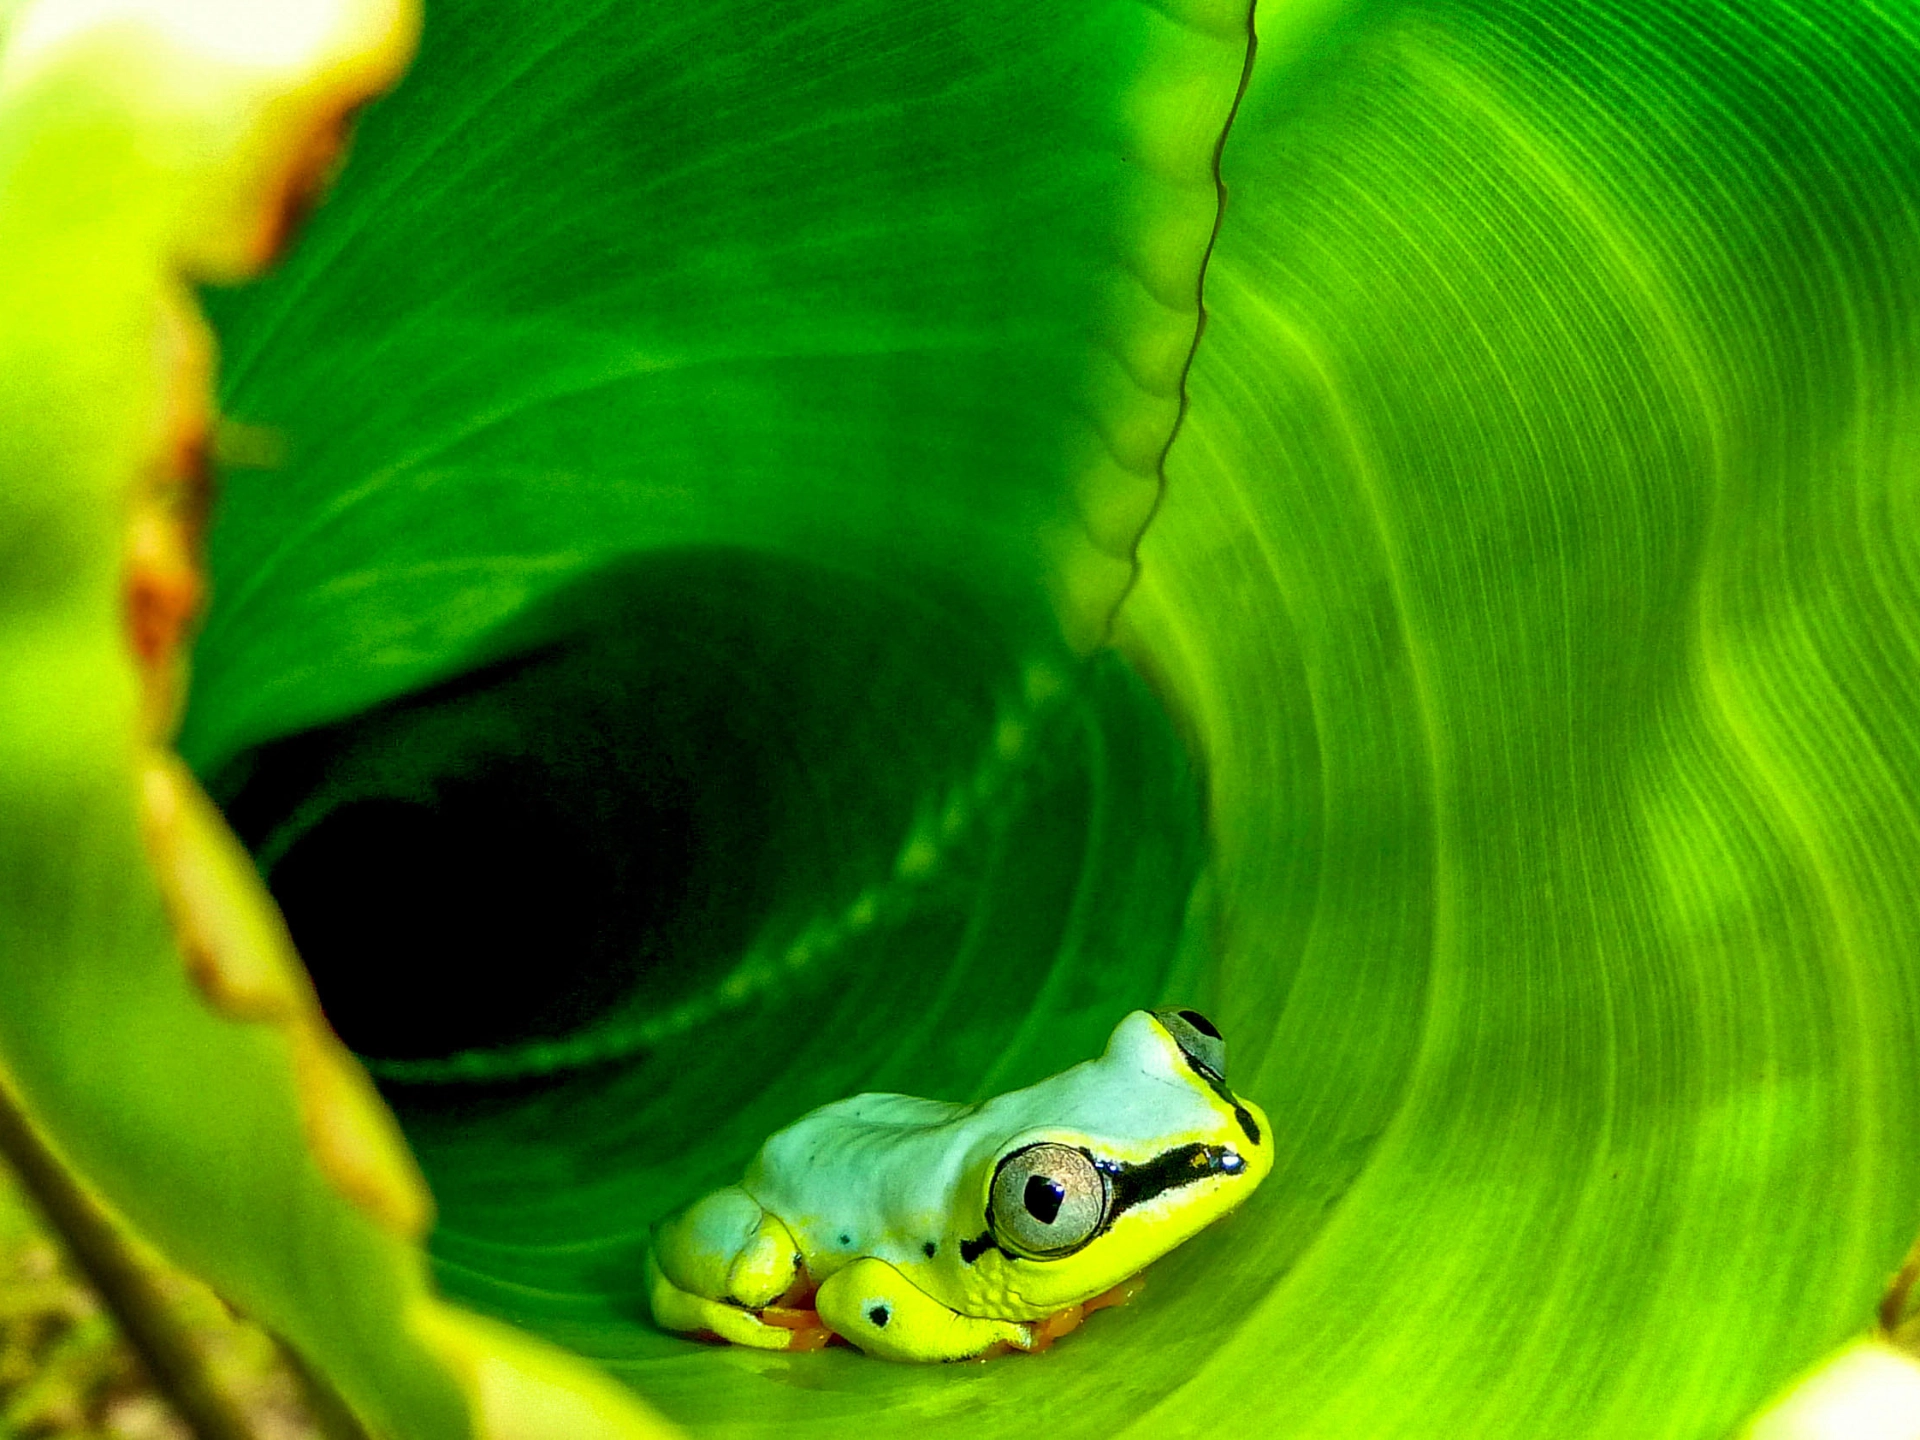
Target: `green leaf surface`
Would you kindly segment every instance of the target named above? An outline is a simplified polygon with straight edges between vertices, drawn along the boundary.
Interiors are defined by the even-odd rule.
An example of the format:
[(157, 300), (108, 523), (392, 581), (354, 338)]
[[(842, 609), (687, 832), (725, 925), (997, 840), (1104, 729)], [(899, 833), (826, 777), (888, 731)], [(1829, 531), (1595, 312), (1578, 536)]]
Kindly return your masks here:
[[(1255, 1093), (1300, 1151), (1259, 1201), (1242, 1265), (1245, 1322), (1138, 1432), (1206, 1392), (1259, 1406), (1276, 1434), (1722, 1435), (1788, 1376), (1863, 1327), (1920, 1209), (1913, 862), (1919, 852), (1914, 563), (1920, 191), (1913, 124), (1920, 71), (1912, 7), (1408, 6), (1355, 14), (1328, 47), (1257, 81), (1227, 153), (1233, 205), (1208, 277), (1209, 323), (1163, 514), (1147, 541), (1134, 644), (1163, 663), (1210, 760), (1222, 906), (1238, 920), (1221, 979), (1273, 1036)], [(1288, 1193), (1337, 1188), (1370, 1135), (1368, 1163), (1317, 1234)]]
[[(284, 428), (293, 459), (285, 473), (238, 478), (214, 552), (224, 591), (200, 644), (197, 702), (181, 746), (198, 763), (439, 678), (489, 628), (598, 561), (644, 549), (725, 544), (832, 561), (875, 575), (949, 576), (1005, 611), (1010, 634), (1047, 634), (1040, 570), (1056, 533), (1080, 531), (1072, 484), (1111, 443), (1130, 462), (1145, 443), (1147, 504), (1192, 335), (1200, 253), (1217, 208), (1207, 161), (1233, 92), (1245, 39), (1198, 34), (1135, 0), (1086, 7), (1068, 22), (1016, 6), (813, 4), (785, 8), (774, 25), (712, 1), (678, 7), (454, 5), (435, 10), (413, 75), (364, 126), (354, 166), (300, 252), (272, 282), (224, 303), (227, 404), (244, 419)], [(1129, 111), (1169, 86), (1186, 99), (1198, 132), (1151, 149), (1135, 143)]]
[[(408, 85), (369, 119), (355, 163), (302, 253), (267, 285), (219, 299), (231, 413), (284, 433), (285, 468), (232, 474), (186, 746), (257, 851), (340, 1028), (383, 1075), (443, 1207), (432, 1254), (449, 1291), (595, 1357), (697, 1432), (1201, 1434), (1231, 1415), (1269, 1434), (1717, 1436), (1864, 1322), (1919, 1213), (1916, 935), (1905, 880), (1920, 859), (1913, 558), (1920, 249), (1920, 11), (1809, 1), (1737, 5), (1391, 4), (1266, 9), (1257, 64), (1222, 163), (1231, 199), (1205, 281), (1209, 319), (1115, 656), (1082, 661), (1065, 641), (1117, 596), (1171, 426), (1214, 193), (1208, 164), (1241, 71), (1233, 15), (987, 4), (438, 8)], [(1157, 1266), (1145, 1296), (1039, 1359), (928, 1369), (701, 1347), (651, 1330), (638, 1297), (646, 1223), (737, 1169), (782, 1119), (853, 1089), (988, 1094), (1088, 1055), (1120, 1009), (1165, 996), (1208, 1005), (1284, 1142), (1276, 1174), (1244, 1212)]]

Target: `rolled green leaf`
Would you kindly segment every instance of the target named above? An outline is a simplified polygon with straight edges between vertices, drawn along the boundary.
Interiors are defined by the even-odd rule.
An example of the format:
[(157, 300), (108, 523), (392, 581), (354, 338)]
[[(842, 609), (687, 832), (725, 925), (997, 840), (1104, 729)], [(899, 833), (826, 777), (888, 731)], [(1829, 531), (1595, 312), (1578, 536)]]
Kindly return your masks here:
[(1417, 5), (1356, 12), (1318, 46), (1275, 33), (1225, 156), (1232, 205), (1208, 275), (1208, 325), (1162, 513), (1147, 537), (1127, 648), (1162, 668), (1209, 763), (1218, 894), (1234, 922), (1221, 976), (1267, 1043), (1255, 1095), (1299, 1148), (1260, 1195), (1219, 1308), (1244, 1317), (1140, 1430), (1207, 1396), (1256, 1407), (1275, 1434), (1719, 1435), (1868, 1321), (1916, 1225), (1915, 954), (1916, 598), (1910, 503), (1916, 460), (1920, 181), (1911, 116), (1920, 85), (1920, 13), (1905, 5)]
[[(1232, 1423), (1284, 1435), (1722, 1435), (1864, 1325), (1914, 1226), (1916, 741), (1911, 510), (1920, 239), (1920, 12), (1833, 3), (1267, 6), (1248, 88), (1214, 170), (1248, 51), (1237, 6), (844, 4), (762, 10), (451, 4), (432, 11), (414, 74), (367, 122), (354, 167), (285, 271), (215, 302), (230, 413), (277, 436), (278, 469), (233, 472), (213, 547), (216, 590), (182, 742), (280, 900), (332, 1022), (380, 1078), (439, 1204), (431, 1261), (454, 1297), (593, 1358), (692, 1431), (1161, 1434)], [(767, 1132), (818, 1102), (869, 1088), (969, 1099), (1088, 1056), (1119, 1010), (1164, 999), (1207, 1007), (1283, 1141), (1277, 1172), (1245, 1210), (1158, 1265), (1144, 1294), (1039, 1358), (930, 1369), (702, 1347), (649, 1325), (638, 1263), (652, 1218), (737, 1173)]]

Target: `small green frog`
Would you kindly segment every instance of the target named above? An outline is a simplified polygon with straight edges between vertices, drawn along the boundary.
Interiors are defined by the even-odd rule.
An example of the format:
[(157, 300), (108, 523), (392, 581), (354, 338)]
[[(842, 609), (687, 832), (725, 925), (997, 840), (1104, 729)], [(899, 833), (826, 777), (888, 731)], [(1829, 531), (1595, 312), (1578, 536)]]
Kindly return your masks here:
[(772, 1350), (811, 1351), (840, 1336), (870, 1355), (900, 1361), (949, 1361), (1044, 1349), (1092, 1310), (1131, 1298), (1130, 1277), (1244, 1201), (1271, 1170), (1274, 1151), (1266, 1116), (1227, 1087), (1224, 1038), (1204, 1016), (1190, 1008), (1132, 1012), (1119, 1022), (1102, 1055), (1029, 1087), (971, 1106), (890, 1094), (864, 1094), (818, 1108), (768, 1139), (739, 1185), (719, 1189), (655, 1226), (645, 1265), (652, 1315), (661, 1327)]

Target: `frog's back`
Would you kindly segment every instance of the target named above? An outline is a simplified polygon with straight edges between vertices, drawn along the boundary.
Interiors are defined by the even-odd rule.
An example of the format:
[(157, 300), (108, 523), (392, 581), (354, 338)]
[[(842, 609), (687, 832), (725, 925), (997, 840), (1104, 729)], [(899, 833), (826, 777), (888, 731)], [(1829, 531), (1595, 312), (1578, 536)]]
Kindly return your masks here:
[(872, 1255), (900, 1264), (919, 1259), (927, 1239), (943, 1239), (949, 1227), (951, 1193), (969, 1146), (955, 1144), (956, 1133), (975, 1108), (895, 1094), (861, 1094), (818, 1108), (769, 1138), (748, 1170), (742, 1187), (769, 1212), (779, 1217), (792, 1231), (816, 1278), (823, 1278), (854, 1258)]

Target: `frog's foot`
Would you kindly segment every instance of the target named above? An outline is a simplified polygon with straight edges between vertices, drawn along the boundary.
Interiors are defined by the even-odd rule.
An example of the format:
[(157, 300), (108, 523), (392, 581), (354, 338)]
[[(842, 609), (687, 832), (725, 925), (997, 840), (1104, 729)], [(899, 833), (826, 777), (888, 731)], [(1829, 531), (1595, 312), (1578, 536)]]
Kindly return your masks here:
[(818, 1315), (827, 1328), (874, 1357), (902, 1361), (949, 1361), (978, 1358), (1000, 1346), (1030, 1347), (1030, 1327), (1018, 1322), (963, 1316), (922, 1291), (890, 1264), (870, 1257), (856, 1260), (823, 1282), (816, 1297)]
[(772, 1304), (793, 1304), (786, 1297), (800, 1294), (805, 1282), (805, 1266), (790, 1230), (737, 1185), (712, 1192), (694, 1204), (654, 1225), (650, 1249), (660, 1271), (674, 1286), (689, 1294), (757, 1310)]
[(756, 1313), (765, 1325), (788, 1330), (793, 1338), (785, 1348), (790, 1352), (802, 1352), (823, 1349), (836, 1337), (834, 1332), (826, 1327), (814, 1309), (771, 1305)]
[(713, 1335), (730, 1342), (771, 1350), (803, 1351), (822, 1348), (832, 1336), (809, 1305), (815, 1288), (789, 1230), (778, 1218), (766, 1213), (740, 1186), (730, 1186), (714, 1192), (655, 1226), (647, 1255), (646, 1282), (654, 1320), (665, 1329)]
[(785, 1291), (770, 1302), (768, 1308), (776, 1307), (789, 1310), (812, 1312), (819, 1285), (802, 1261), (792, 1284)]
[(755, 1311), (735, 1302), (697, 1295), (680, 1288), (663, 1272), (650, 1246), (645, 1263), (648, 1300), (656, 1323), (664, 1329), (698, 1335), (709, 1335), (725, 1341), (761, 1349), (799, 1352), (822, 1349), (833, 1337), (814, 1311), (768, 1306)]
[(1068, 1307), (1028, 1326), (1031, 1341), (1021, 1349), (1034, 1353), (1047, 1350), (1059, 1339), (1079, 1328), (1087, 1316), (1099, 1310), (1126, 1304), (1144, 1287), (1144, 1276), (1136, 1275), (1085, 1301)]
[(1126, 1305), (1146, 1287), (1145, 1273), (1138, 1273), (1082, 1303), (1083, 1315), (1089, 1315), (1102, 1309)]

